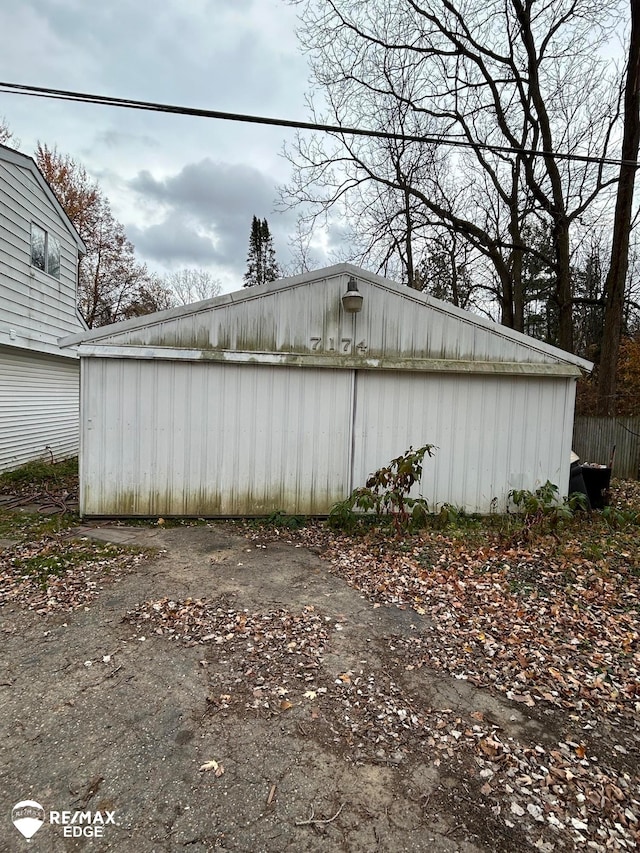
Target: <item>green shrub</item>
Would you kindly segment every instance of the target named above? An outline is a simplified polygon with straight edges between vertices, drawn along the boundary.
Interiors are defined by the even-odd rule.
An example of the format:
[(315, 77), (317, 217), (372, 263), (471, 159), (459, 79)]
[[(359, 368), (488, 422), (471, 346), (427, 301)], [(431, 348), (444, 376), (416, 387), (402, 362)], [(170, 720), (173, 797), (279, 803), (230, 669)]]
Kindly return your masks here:
[(611, 506), (607, 506), (602, 509), (601, 515), (611, 530), (616, 530), (623, 529), (640, 525), (640, 513), (633, 510), (624, 510)]
[(351, 532), (357, 527), (360, 520), (358, 515), (363, 513), (392, 519), (397, 531), (404, 532), (424, 526), (428, 517), (428, 505), (424, 497), (412, 498), (408, 495), (415, 483), (421, 480), (425, 456), (433, 457), (435, 449), (433, 445), (427, 444), (415, 450), (411, 447), (402, 455), (392, 460), (388, 466), (379, 469), (368, 478), (365, 485), (354, 490), (349, 497), (333, 506), (329, 515), (328, 522), (330, 527)]
[(443, 529), (450, 527), (467, 527), (471, 523), (477, 522), (477, 517), (469, 516), (466, 512), (463, 507), (458, 507), (452, 504), (444, 503), (437, 514), (434, 518), (434, 524), (436, 528)]
[(525, 515), (555, 515), (559, 518), (572, 516), (576, 511), (587, 509), (587, 498), (583, 493), (575, 492), (560, 501), (558, 487), (548, 480), (544, 484), (533, 492), (526, 490), (514, 490), (509, 493), (509, 497), (514, 505), (523, 511)]
[(525, 528), (529, 530), (544, 523), (554, 526), (563, 521), (571, 519), (576, 512), (587, 508), (587, 497), (581, 493), (573, 493), (567, 498), (560, 500), (558, 487), (547, 480), (542, 486), (532, 492), (528, 490), (512, 490), (509, 494), (509, 499), (522, 515)]
[(336, 503), (331, 508), (327, 521), (327, 525), (334, 530), (339, 530), (348, 533), (353, 533), (359, 525), (360, 520), (354, 511), (353, 506), (353, 492), (352, 495), (344, 500)]

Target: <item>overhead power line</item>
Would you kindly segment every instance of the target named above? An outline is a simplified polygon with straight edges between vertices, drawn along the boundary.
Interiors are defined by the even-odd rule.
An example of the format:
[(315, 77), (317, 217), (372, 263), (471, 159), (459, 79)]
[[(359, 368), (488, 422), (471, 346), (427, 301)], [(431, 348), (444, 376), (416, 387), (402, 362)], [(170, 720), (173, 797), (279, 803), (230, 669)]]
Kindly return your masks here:
[(552, 152), (483, 143), (474, 143), (459, 139), (389, 132), (369, 129), (235, 113), (121, 98), (5, 82), (0, 82), (0, 93), (14, 94), (107, 106), (229, 121), (256, 124), (353, 136), (358, 136), (463, 148), (479, 149), (501, 154), (518, 154), (535, 157), (551, 157), (561, 160), (616, 166), (625, 165), (640, 166), (639, 162), (610, 158), (559, 152)]

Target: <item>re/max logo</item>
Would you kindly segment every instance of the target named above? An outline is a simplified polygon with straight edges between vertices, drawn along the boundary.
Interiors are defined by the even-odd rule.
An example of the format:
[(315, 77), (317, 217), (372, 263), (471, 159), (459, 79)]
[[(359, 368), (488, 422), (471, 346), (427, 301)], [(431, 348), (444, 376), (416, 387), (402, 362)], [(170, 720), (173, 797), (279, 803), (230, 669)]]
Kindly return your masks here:
[(86, 811), (49, 811), (49, 823), (63, 826), (63, 837), (73, 837), (102, 838), (104, 834), (104, 827), (109, 824), (115, 825), (115, 811), (96, 812)]
[(87, 811), (84, 812), (80, 811), (50, 811), (49, 816), (49, 823), (63, 825), (77, 824), (106, 825), (111, 824), (115, 825), (115, 810), (113, 811), (105, 811), (104, 814), (100, 811), (95, 812)]

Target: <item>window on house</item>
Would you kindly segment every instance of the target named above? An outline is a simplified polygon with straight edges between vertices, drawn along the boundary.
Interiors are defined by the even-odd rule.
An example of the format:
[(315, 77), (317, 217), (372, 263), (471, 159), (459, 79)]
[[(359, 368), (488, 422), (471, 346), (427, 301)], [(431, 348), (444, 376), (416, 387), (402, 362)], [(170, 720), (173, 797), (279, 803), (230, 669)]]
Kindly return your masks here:
[(31, 264), (37, 268), (46, 271), (46, 233), (43, 229), (32, 223), (31, 230)]
[(49, 233), (47, 243), (47, 272), (51, 275), (58, 279), (60, 278), (60, 244), (56, 237), (50, 234)]
[(44, 229), (32, 222), (31, 229), (31, 265), (47, 273), (56, 278), (60, 279), (60, 244), (57, 238), (49, 233)]

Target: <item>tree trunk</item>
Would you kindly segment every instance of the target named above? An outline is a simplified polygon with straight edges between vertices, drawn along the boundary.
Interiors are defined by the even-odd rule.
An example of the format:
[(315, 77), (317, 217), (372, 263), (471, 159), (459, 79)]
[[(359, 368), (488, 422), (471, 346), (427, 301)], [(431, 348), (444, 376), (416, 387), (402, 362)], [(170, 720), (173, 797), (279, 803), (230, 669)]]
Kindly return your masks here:
[(524, 332), (524, 303), (523, 280), (523, 251), (520, 247), (522, 240), (519, 228), (513, 220), (513, 215), (510, 229), (512, 242), (515, 246), (512, 250), (511, 265), (511, 280), (512, 278), (511, 291), (513, 328), (517, 331)]
[(568, 223), (564, 217), (559, 217), (554, 224), (553, 235), (556, 263), (556, 273), (557, 277), (556, 286), (556, 295), (559, 313), (558, 326), (558, 346), (568, 352), (573, 352), (573, 319), (569, 231)]
[(460, 307), (460, 303), (458, 283), (459, 273), (459, 268), (456, 262), (455, 238), (453, 239), (449, 253), (449, 261), (451, 268), (451, 296), (454, 306)]
[(412, 244), (413, 230), (413, 224), (411, 214), (409, 189), (405, 186), (404, 191), (405, 212), (406, 220), (406, 233), (405, 237), (406, 243), (407, 285), (411, 288), (416, 288), (418, 284), (415, 279), (415, 274), (413, 258), (413, 248)]
[(521, 175), (521, 161), (519, 156), (512, 167), (512, 179), (509, 228), (510, 236), (513, 247), (511, 254), (511, 276), (512, 280), (511, 293), (513, 308), (513, 327), (516, 331), (524, 332), (524, 318), (523, 257), (520, 209), (518, 203), (518, 191)]
[(630, 228), (637, 159), (640, 141), (640, 5), (637, 0), (630, 0), (631, 14), (631, 29), (624, 101), (624, 125), (622, 147), (622, 162), (620, 169), (613, 232), (611, 260), (604, 288), (606, 304), (599, 377), (597, 406), (599, 415), (610, 415), (615, 412), (616, 370), (621, 339), (625, 291), (628, 262)]
[(501, 270), (499, 274), (501, 285), (500, 301), (501, 313), (501, 324), (509, 328), (514, 329), (513, 295), (512, 280), (510, 273)]

